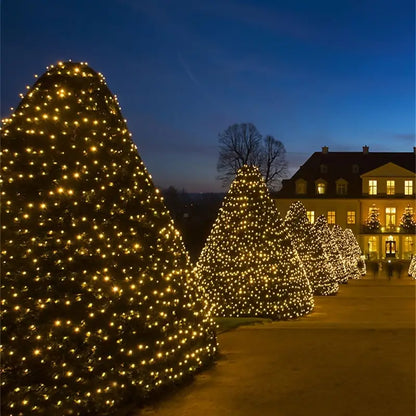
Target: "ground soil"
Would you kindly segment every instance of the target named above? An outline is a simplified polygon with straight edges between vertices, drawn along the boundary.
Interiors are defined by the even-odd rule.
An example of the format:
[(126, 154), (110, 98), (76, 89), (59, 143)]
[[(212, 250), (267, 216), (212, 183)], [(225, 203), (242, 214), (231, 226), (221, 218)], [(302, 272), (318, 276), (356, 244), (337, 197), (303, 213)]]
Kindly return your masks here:
[(365, 279), (351, 282), (342, 286), (337, 296), (315, 298), (316, 305), (313, 313), (298, 320), (260, 324), (243, 327), (218, 335), (221, 355), (214, 366), (196, 376), (192, 383), (179, 389), (153, 406), (149, 406), (137, 412), (137, 416), (329, 416), (415, 416), (415, 282), (404, 276), (400, 279)]

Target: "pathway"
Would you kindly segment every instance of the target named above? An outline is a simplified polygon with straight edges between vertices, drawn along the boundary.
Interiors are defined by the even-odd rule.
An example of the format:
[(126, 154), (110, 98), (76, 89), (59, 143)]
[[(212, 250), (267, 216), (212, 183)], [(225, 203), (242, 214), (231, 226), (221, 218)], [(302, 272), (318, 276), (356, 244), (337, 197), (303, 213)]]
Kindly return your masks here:
[(213, 367), (196, 376), (194, 382), (183, 387), (156, 405), (141, 410), (134, 416), (338, 416), (415, 416), (415, 283), (409, 279), (369, 280), (352, 281), (342, 286), (337, 297), (317, 297), (314, 313), (299, 320), (242, 327), (219, 335), (221, 356)]

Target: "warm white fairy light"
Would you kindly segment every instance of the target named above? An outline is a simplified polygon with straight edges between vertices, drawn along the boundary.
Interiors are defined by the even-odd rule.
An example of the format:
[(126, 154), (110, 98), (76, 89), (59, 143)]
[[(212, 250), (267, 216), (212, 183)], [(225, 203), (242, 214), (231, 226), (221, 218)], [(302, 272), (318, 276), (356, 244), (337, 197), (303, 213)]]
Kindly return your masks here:
[(299, 258), (292, 246), (286, 229), (258, 169), (253, 166), (245, 166), (240, 169), (227, 194), (197, 264), (196, 268), (200, 283), (204, 289), (207, 297), (214, 305), (214, 314), (221, 316), (260, 316), (275, 319), (286, 319), (298, 317), (312, 310), (313, 304), (311, 288), (306, 278)]
[(161, 387), (178, 381), (193, 373), (211, 359), (216, 349), (214, 325), (207, 303), (198, 295), (188, 257), (181, 239), (133, 144), (116, 99), (107, 88), (103, 77), (83, 63), (66, 62), (50, 67), (28, 92), (13, 115), (3, 121), (2, 136), (2, 299), (2, 415), (69, 414), (115, 414), (118, 406), (128, 399), (140, 401)]
[(333, 237), (338, 246), (340, 251), (343, 256), (345, 268), (349, 279), (360, 279), (361, 273), (359, 266), (359, 262), (363, 261), (363, 266), (365, 271), (365, 264), (361, 257), (361, 251), (357, 241), (354, 235), (350, 229), (344, 229), (338, 225), (334, 225), (331, 231)]
[(332, 267), (325, 256), (321, 241), (317, 237), (314, 232), (313, 228), (307, 217), (306, 207), (298, 200), (290, 206), (285, 218), (285, 224), (287, 225), (292, 242), (298, 252), (306, 271), (306, 275), (310, 282), (315, 295), (333, 295), (337, 293), (339, 288), (337, 280)]
[(338, 283), (348, 283), (348, 276), (345, 265), (343, 257), (333, 236), (329, 228), (326, 217), (323, 215), (318, 216), (318, 217), (313, 225), (313, 229), (317, 238), (320, 242), (329, 263), (331, 264)]

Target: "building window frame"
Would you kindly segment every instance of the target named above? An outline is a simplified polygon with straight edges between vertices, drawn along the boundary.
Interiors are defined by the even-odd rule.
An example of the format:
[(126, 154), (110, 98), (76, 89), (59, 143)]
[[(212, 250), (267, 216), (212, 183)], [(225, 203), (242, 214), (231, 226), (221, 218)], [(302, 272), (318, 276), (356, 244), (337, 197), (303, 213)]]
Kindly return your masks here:
[(298, 179), (295, 184), (296, 192), (296, 194), (306, 194), (307, 192), (307, 182), (303, 179)]
[(407, 195), (413, 195), (413, 180), (405, 180), (404, 183), (404, 194)]
[(335, 225), (336, 223), (336, 212), (334, 211), (328, 211), (327, 214), (327, 221), (328, 225)]
[(308, 219), (311, 224), (314, 224), (315, 220), (315, 211), (308, 211), (306, 212), (307, 216)]
[(327, 190), (327, 183), (326, 181), (322, 179), (318, 179), (315, 183), (315, 189), (316, 195), (325, 195)]
[(356, 212), (354, 211), (347, 211), (347, 225), (356, 224)]
[(389, 179), (387, 180), (386, 181), (386, 194), (389, 195), (395, 195), (395, 180)]
[(368, 183), (368, 194), (371, 195), (377, 195), (377, 180), (369, 180)]
[(396, 207), (385, 207), (385, 224), (387, 228), (392, 228), (396, 226), (396, 214), (397, 212)]

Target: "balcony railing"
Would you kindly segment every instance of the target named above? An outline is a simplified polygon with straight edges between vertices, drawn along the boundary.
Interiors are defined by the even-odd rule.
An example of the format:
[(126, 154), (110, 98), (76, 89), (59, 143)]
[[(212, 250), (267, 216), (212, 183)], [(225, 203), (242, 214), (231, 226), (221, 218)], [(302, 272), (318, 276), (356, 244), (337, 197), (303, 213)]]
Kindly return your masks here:
[(398, 234), (396, 233), (405, 234), (415, 234), (416, 232), (416, 226), (407, 227), (403, 227), (399, 225), (392, 225), (386, 226), (382, 225), (381, 224), (379, 228), (371, 227), (365, 224), (362, 224), (361, 227), (360, 232), (363, 234)]

